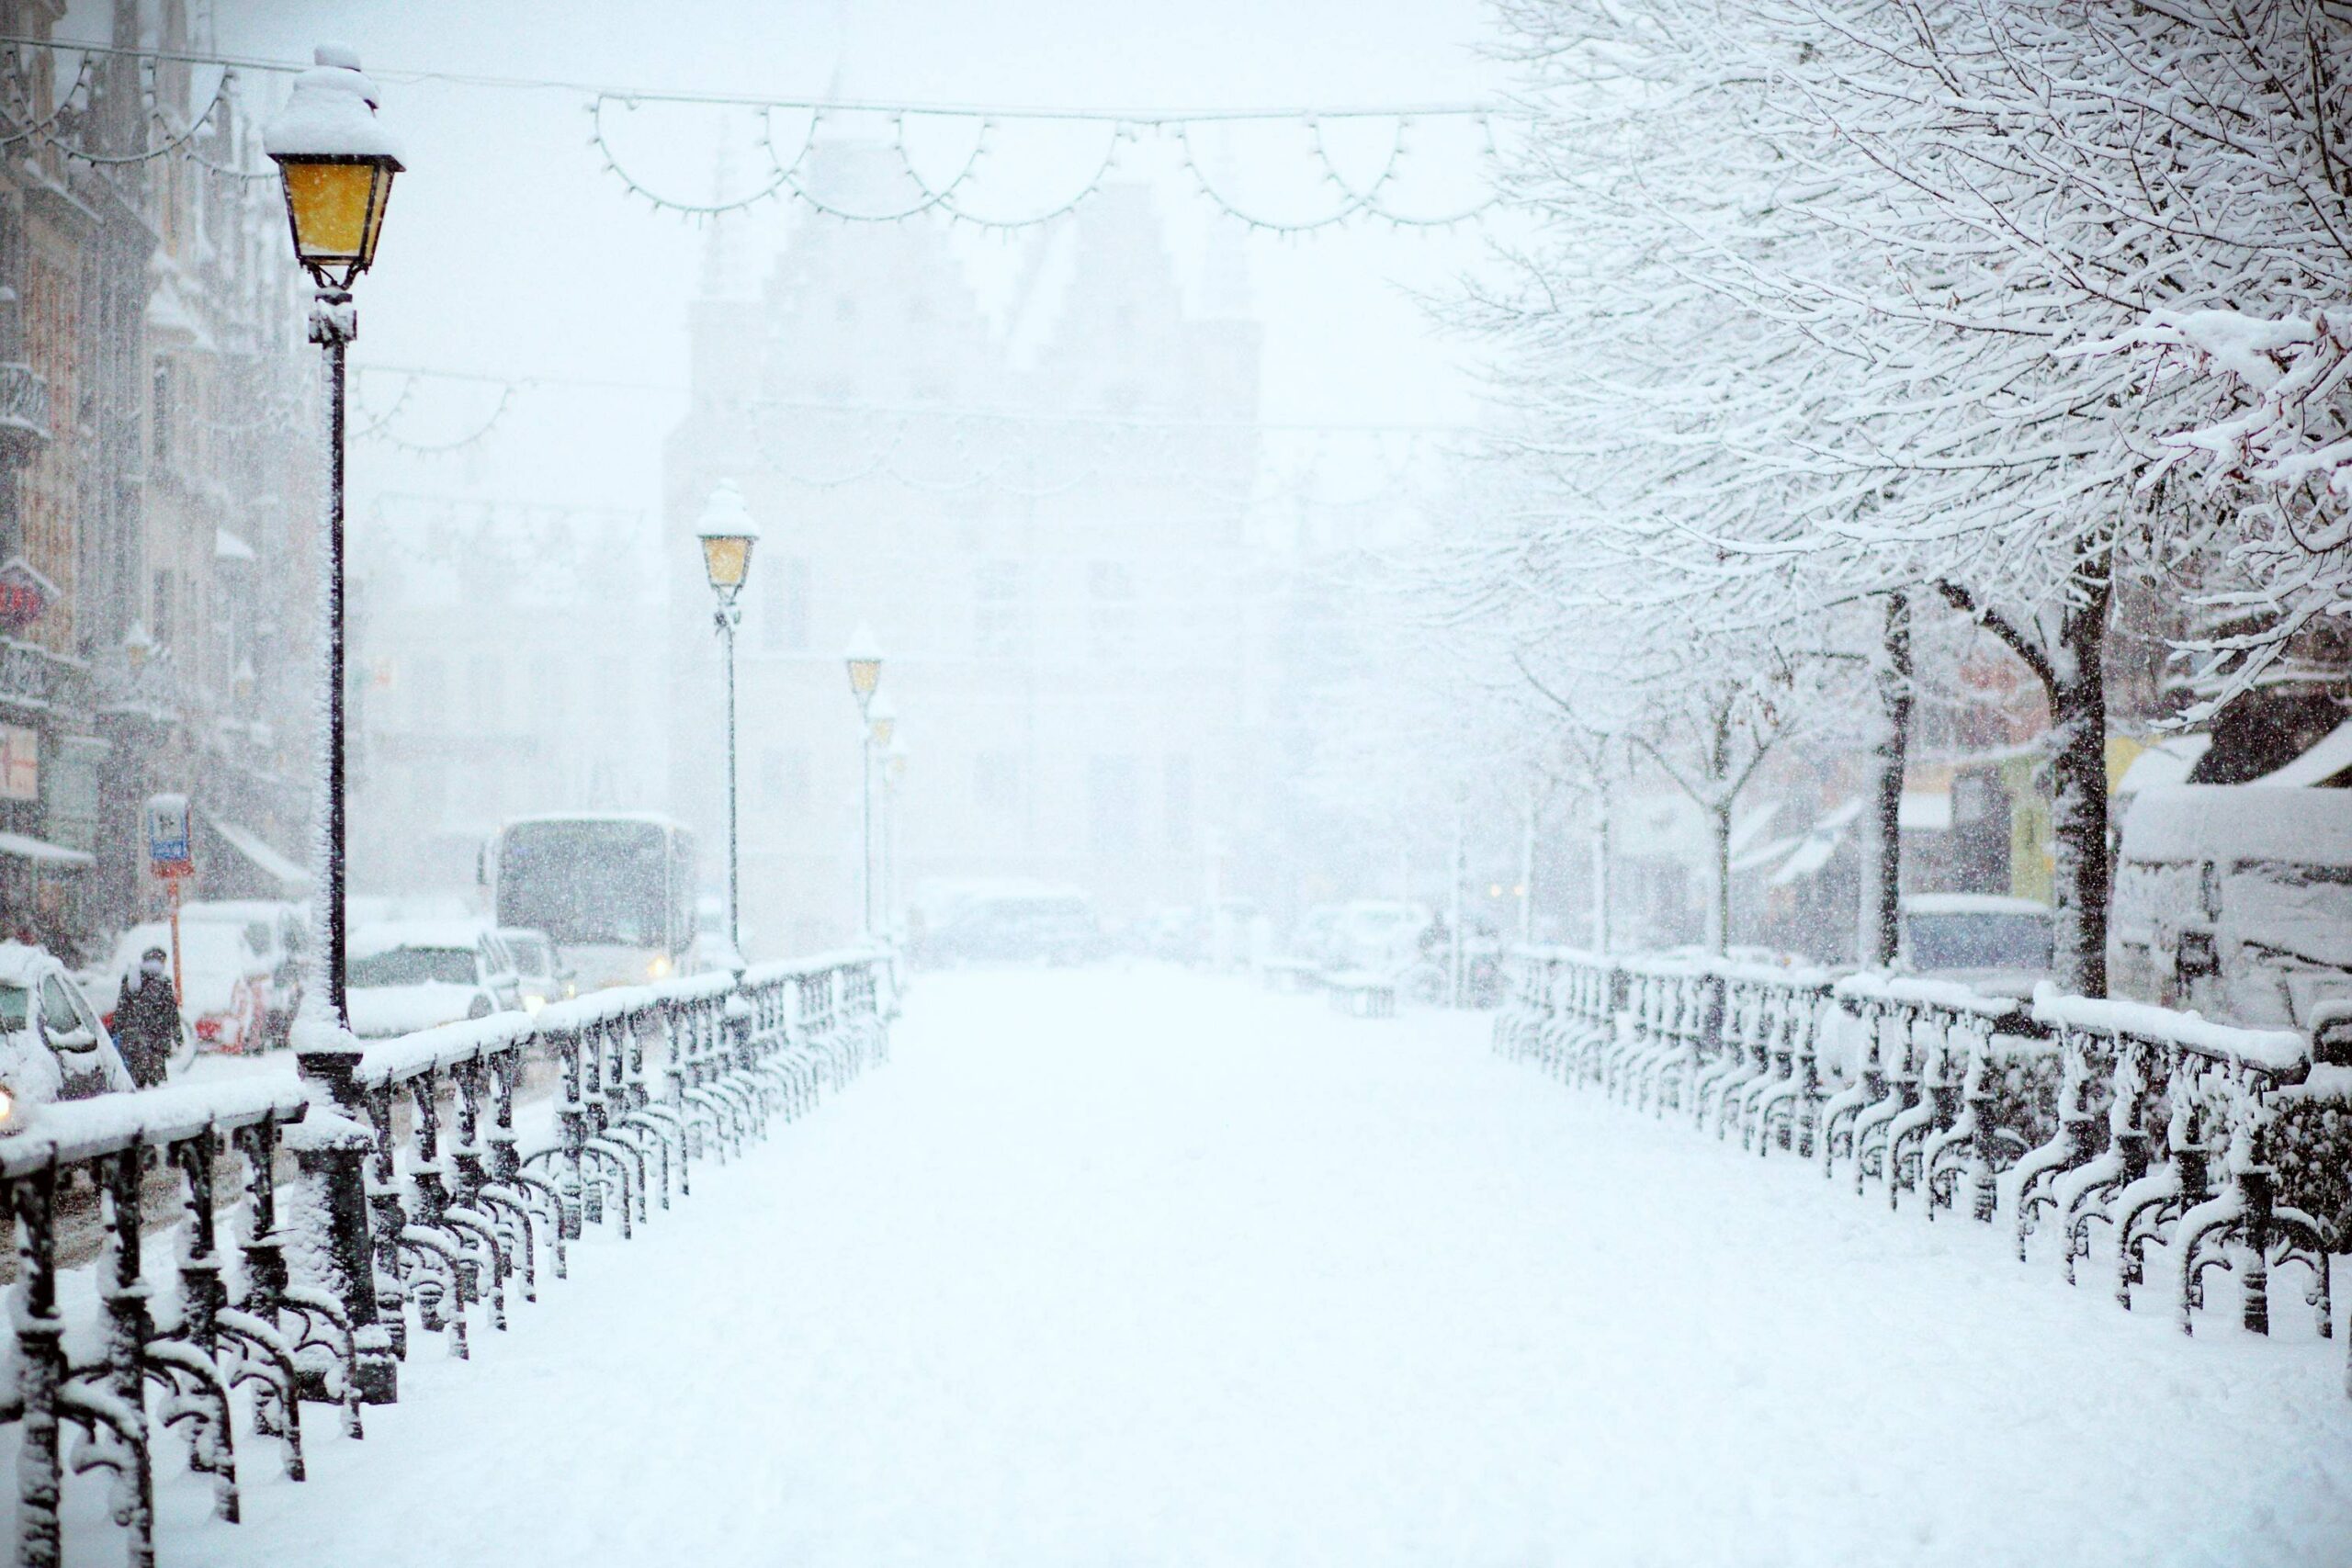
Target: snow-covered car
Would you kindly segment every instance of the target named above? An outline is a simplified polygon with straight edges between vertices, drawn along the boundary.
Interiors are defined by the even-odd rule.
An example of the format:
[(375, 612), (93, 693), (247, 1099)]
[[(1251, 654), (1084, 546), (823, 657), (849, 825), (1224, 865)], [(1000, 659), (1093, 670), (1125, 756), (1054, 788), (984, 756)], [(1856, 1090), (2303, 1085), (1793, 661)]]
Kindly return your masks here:
[(183, 929), (191, 922), (235, 924), (243, 930), (247, 942), (269, 966), (262, 992), (263, 1049), (273, 1049), (284, 1045), (302, 997), (304, 967), (302, 960), (310, 942), (309, 919), (305, 906), (290, 902), (254, 899), (192, 902), (181, 908)]
[(493, 934), (514, 968), (518, 998), (524, 1010), (534, 1013), (550, 1002), (577, 995), (576, 980), (552, 940), (542, 931), (522, 928), (499, 928)]
[(2030, 899), (1984, 894), (1917, 893), (1902, 896), (1899, 906), (1898, 962), (1911, 972), (1960, 981), (1987, 994), (2028, 997), (2038, 982), (2051, 978), (2054, 952), (2054, 918), (2050, 906)]
[(1024, 961), (1071, 964), (1093, 961), (1105, 956), (1108, 947), (1090, 900), (1073, 889), (1041, 889), (1034, 891), (1008, 891), (962, 900), (944, 925), (925, 932), (922, 956), (926, 963)]
[[(228, 1054), (256, 1053), (267, 1047), (267, 998), (273, 977), (270, 955), (256, 947), (246, 922), (231, 919), (191, 918), (184, 908), (178, 935), (178, 976), (181, 1014), (202, 1049)], [(143, 953), (154, 947), (172, 953), (174, 938), (169, 923), (156, 920), (132, 927), (117, 940), (107, 971), (109, 988), (105, 999), (109, 1022), (125, 984), (136, 986)]]
[(31, 1109), (44, 1103), (132, 1089), (134, 1084), (104, 1024), (63, 964), (43, 950), (14, 942), (0, 942), (0, 1136), (26, 1126)]
[(2138, 793), (2123, 818), (2110, 915), (2108, 953), (2111, 995), (2199, 1011), (2208, 1018), (2252, 1027), (2308, 1029), (2320, 1007), (2352, 998), (2352, 790), (2265, 781), (2251, 784), (2155, 786)]
[(348, 938), (346, 960), (346, 1002), (353, 1032), (365, 1039), (401, 1035), (456, 1021), (524, 1007), (511, 959), (490, 930), (477, 923), (427, 920), (393, 922), (363, 928)]

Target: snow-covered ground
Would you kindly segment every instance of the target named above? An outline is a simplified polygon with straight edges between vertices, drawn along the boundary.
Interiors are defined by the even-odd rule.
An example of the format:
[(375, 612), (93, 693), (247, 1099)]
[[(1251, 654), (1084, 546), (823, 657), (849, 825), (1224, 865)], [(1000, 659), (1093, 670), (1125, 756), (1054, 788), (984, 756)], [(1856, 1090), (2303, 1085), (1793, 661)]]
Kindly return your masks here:
[[(892, 1063), (737, 1167), (696, 1173), (696, 1194), (627, 1244), (592, 1243), (507, 1337), (479, 1333), (470, 1366), (413, 1348), (400, 1406), (372, 1411), (362, 1445), (313, 1415), (309, 1483), (289, 1486), (249, 1441), (244, 1525), (211, 1524), (185, 1474), (165, 1481), (164, 1562), (423, 1568), (494, 1562), (522, 1565), (1263, 1564), (2341, 1564), (2352, 1559), (2352, 1415), (2336, 1358), (2283, 1305), (2280, 1340), (2245, 1337), (2216, 1310), (2192, 1342), (2157, 1311), (2123, 1314), (2099, 1288), (2066, 1289), (2051, 1265), (2018, 1266), (1985, 1229), (1888, 1214), (1792, 1162), (1755, 1159), (1493, 1060), (1478, 1016), (1355, 1021), (1232, 981), (1149, 970), (928, 976), (910, 998)], [(117, 1543), (85, 1532), (76, 1556), (111, 1563)]]

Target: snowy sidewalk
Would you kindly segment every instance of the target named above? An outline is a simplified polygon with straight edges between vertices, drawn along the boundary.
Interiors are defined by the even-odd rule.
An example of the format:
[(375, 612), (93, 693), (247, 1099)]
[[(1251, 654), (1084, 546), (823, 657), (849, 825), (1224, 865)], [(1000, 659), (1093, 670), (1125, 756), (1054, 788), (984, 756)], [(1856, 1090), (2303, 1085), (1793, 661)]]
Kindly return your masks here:
[[(631, 1244), (594, 1244), (468, 1367), (413, 1348), (400, 1406), (372, 1411), (363, 1445), (314, 1420), (310, 1483), (290, 1486), (254, 1448), (242, 1527), (210, 1523), (185, 1474), (164, 1484), (164, 1565), (739, 1565), (1478, 1564), (2341, 1564), (2352, 1559), (2352, 1419), (2336, 1358), (2288, 1310), (2278, 1342), (2246, 1339), (2213, 1313), (2199, 1340), (2008, 1258), (1985, 1229), (1888, 1214), (1790, 1160), (1765, 1164), (1492, 1059), (1482, 1017), (1345, 1021), (1313, 999), (1153, 970), (925, 976), (897, 1036), (894, 1062), (735, 1167), (695, 1173), (696, 1194)], [(91, 1531), (81, 1551), (111, 1562), (116, 1543)]]

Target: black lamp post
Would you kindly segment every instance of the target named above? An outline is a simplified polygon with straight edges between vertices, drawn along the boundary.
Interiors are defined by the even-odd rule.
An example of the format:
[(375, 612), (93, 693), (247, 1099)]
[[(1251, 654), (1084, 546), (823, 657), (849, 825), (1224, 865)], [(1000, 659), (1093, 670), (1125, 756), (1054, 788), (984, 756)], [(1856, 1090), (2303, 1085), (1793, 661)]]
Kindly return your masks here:
[(722, 642), (725, 671), (725, 714), (727, 754), (729, 943), (734, 962), (741, 965), (738, 814), (738, 784), (735, 660), (735, 632), (741, 617), (739, 600), (760, 531), (733, 483), (723, 481), (714, 490), (698, 528), (707, 580), (717, 599), (716, 625)]
[[(355, 1077), (359, 1043), (349, 1032), (346, 1003), (345, 643), (344, 590), (345, 354), (356, 328), (349, 285), (373, 263), (393, 178), (402, 168), (394, 139), (376, 119), (377, 92), (350, 50), (323, 44), (314, 52), (315, 66), (297, 76), (286, 107), (265, 130), (264, 148), (280, 167), (295, 254), (316, 285), (308, 334), (325, 355), (330, 434), (325, 553), (326, 728), (316, 897), (323, 903), (317, 980), (295, 1025), (297, 1070), (322, 1087), (344, 1117), (363, 1122), (367, 1111)], [(398, 1204), (373, 1224), (363, 1170), (366, 1139), (329, 1136), (297, 1152), (298, 1163), (321, 1181), (329, 1215), (334, 1284), (359, 1347), (357, 1380), (362, 1399), (382, 1404), (397, 1398), (397, 1368), (386, 1319), (397, 1329), (402, 1309), (397, 1280), (378, 1280), (376, 1232), (396, 1238)], [(304, 1398), (324, 1398), (327, 1391), (314, 1373), (304, 1382)]]
[(265, 148), (280, 167), (296, 255), (317, 284), (308, 334), (325, 353), (330, 435), (326, 558), (327, 706), (324, 865), (318, 882), (324, 907), (323, 976), (327, 1004), (337, 1027), (348, 1027), (345, 996), (345, 795), (344, 553), (346, 350), (357, 332), (350, 286), (374, 261), (394, 175), (403, 170), (393, 138), (376, 118), (377, 91), (351, 51), (325, 44), (314, 51), (315, 67), (296, 78), (288, 103), (265, 132)]

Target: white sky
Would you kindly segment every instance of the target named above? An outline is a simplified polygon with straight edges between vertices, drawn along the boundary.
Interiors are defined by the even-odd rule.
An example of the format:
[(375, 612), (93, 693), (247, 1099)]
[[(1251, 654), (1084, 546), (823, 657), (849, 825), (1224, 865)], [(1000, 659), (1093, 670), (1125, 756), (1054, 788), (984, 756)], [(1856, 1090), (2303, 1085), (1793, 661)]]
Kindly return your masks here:
[[(350, 42), (382, 77), (386, 105), (409, 150), (376, 273), (362, 283), (359, 363), (681, 382), (684, 313), (706, 242), (699, 231), (631, 200), (599, 164), (581, 94), (400, 81), (412, 69), (580, 79), (629, 85), (1035, 107), (1321, 107), (1491, 98), (1504, 78), (1474, 52), (1487, 23), (1475, 0), (1024, 0), (989, 6), (965, 0), (683, 0), (657, 6), (577, 0), (218, 0), (216, 40), (227, 51), (299, 58), (321, 37)], [(1254, 235), (1247, 245), (1256, 303), (1267, 329), (1263, 413), (1282, 422), (1461, 422), (1474, 408), (1460, 346), (1439, 336), (1408, 290), (1434, 288), (1480, 256), (1476, 225), (1433, 234), (1366, 227), (1298, 239)], [(543, 389), (520, 400), (492, 439), (461, 457), (416, 457), (366, 442), (354, 450), (356, 487), (655, 503), (662, 438), (677, 402), (659, 396)], [(628, 129), (648, 172), (684, 197), (707, 197), (721, 139), (746, 135), (720, 111), (647, 109)], [(1470, 139), (1430, 128), (1403, 193), (1434, 212), (1461, 206), (1480, 188)], [(1305, 166), (1282, 130), (1240, 133), (1225, 151), (1272, 212), (1305, 213), (1311, 204), (1278, 184)], [(1166, 145), (1144, 144), (1125, 166), (1156, 178), (1180, 264), (1192, 264), (1212, 211), (1182, 186)], [(1044, 145), (1001, 145), (987, 174), (1006, 198), (1046, 186), (1086, 150), (1081, 132)], [(404, 409), (399, 430), (426, 443), (470, 429), (495, 394), (440, 388)], [(1016, 244), (967, 232), (959, 243), (987, 271), (1008, 272)], [(771, 256), (785, 215), (772, 206), (743, 223), (748, 249)]]

